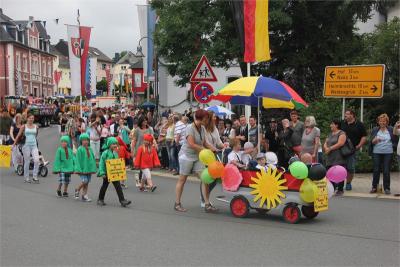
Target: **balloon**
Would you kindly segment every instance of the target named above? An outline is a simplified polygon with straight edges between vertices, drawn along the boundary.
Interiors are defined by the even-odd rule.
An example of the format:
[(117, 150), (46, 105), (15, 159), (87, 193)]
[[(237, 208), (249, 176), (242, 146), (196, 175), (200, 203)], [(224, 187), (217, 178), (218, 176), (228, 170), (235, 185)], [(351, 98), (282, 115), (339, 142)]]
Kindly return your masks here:
[(217, 161), (214, 161), (208, 165), (208, 171), (211, 177), (215, 179), (218, 178), (220, 178), (223, 174), (224, 170), (224, 166), (221, 162)]
[(335, 165), (330, 168), (329, 169), (326, 174), (326, 176), (328, 179), (330, 181), (334, 183), (339, 183), (344, 181), (347, 177), (347, 171), (344, 167), (339, 165)]
[(201, 181), (205, 184), (209, 184), (213, 182), (214, 180), (210, 175), (207, 168), (203, 170), (201, 174)]
[(308, 202), (309, 203), (314, 202), (316, 193), (317, 193), (318, 188), (317, 187), (309, 178), (305, 178), (300, 188), (300, 192), (299, 190), (300, 196), (300, 197), (304, 202)]
[(334, 192), (334, 188), (333, 184), (329, 181), (327, 179), (326, 183), (327, 181), (327, 188), (328, 194), (328, 198), (331, 198), (333, 196)]
[(308, 174), (308, 170), (307, 165), (302, 162), (298, 161), (294, 161), (289, 167), (290, 172), (292, 175), (293, 176), (298, 179), (303, 179), (307, 178)]
[(308, 177), (309, 178), (314, 181), (323, 179), (326, 175), (326, 168), (321, 164), (317, 164), (319, 163), (311, 165), (311, 166), (309, 170)]
[(225, 167), (222, 177), (222, 185), (224, 190), (231, 191), (237, 191), (243, 179), (242, 175), (236, 166), (232, 164), (227, 164)]
[(199, 154), (199, 158), (201, 162), (205, 165), (207, 165), (211, 164), (211, 163), (216, 161), (215, 155), (214, 154), (211, 150), (207, 149), (203, 149)]

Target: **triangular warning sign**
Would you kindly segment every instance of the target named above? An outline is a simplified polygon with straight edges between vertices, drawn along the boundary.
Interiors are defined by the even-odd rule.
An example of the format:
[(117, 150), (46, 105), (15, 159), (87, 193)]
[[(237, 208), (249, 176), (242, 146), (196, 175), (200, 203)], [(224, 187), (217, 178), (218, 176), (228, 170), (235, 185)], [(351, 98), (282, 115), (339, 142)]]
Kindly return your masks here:
[(190, 82), (203, 82), (201, 81), (216, 82), (217, 78), (213, 71), (211, 66), (206, 56), (204, 55), (203, 55), (200, 60), (196, 67), (194, 72), (193, 72), (191, 77)]

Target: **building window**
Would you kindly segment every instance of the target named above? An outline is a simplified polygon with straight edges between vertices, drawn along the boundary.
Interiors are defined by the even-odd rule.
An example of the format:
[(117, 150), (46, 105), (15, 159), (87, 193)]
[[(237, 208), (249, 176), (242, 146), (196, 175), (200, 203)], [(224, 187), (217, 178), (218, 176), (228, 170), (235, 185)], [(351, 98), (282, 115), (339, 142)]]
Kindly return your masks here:
[(105, 70), (106, 68), (106, 64), (103, 63), (102, 66), (102, 70)]
[(47, 70), (48, 77), (52, 77), (52, 71), (51, 64), (49, 61), (47, 66), (48, 68), (48, 72)]
[(142, 77), (141, 73), (135, 73), (134, 76), (134, 88), (140, 88), (142, 84)]
[(126, 66), (121, 66), (121, 70), (126, 70)]
[(46, 63), (44, 62), (42, 62), (42, 67), (41, 72), (42, 70), (42, 76), (47, 76), (46, 69)]
[(27, 65), (27, 60), (26, 56), (23, 56), (22, 63), (22, 70), (25, 72), (27, 72), (27, 67), (28, 63)]
[(71, 72), (69, 72), (69, 79), (71, 79)]
[(21, 60), (20, 55), (18, 52), (16, 55), (16, 61), (15, 65), (16, 63), (16, 68), (17, 70), (21, 70)]

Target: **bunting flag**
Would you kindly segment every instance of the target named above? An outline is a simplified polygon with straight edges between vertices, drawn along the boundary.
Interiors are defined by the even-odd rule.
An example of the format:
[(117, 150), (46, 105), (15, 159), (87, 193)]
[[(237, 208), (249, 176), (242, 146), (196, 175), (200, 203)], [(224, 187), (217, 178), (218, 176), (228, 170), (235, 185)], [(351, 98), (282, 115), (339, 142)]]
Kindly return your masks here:
[(83, 42), (83, 51), (81, 48), (81, 56), (80, 60), (81, 68), (81, 77), (85, 77), (84, 79), (81, 79), (81, 92), (82, 96), (84, 95), (88, 96), (89, 93), (89, 99), (90, 97), (90, 91), (86, 90), (86, 85), (85, 87), (86, 82), (86, 76), (87, 68), (88, 58), (89, 46), (91, 29), (90, 27), (80, 26), (80, 38)]
[(96, 87), (96, 83), (97, 79), (96, 74), (97, 61), (97, 57), (90, 57), (89, 60), (90, 81), (90, 83), (91, 93), (90, 91), (91, 98), (93, 98), (97, 96)]
[(62, 71), (57, 71), (56, 69), (54, 72), (53, 78), (54, 76), (54, 83), (58, 86), (60, 81), (62, 77)]
[(270, 53), (268, 23), (268, 0), (231, 0), (230, 2), (232, 11), (235, 21), (235, 25), (241, 42), (241, 46), (244, 53), (244, 62), (259, 62), (271, 60)]

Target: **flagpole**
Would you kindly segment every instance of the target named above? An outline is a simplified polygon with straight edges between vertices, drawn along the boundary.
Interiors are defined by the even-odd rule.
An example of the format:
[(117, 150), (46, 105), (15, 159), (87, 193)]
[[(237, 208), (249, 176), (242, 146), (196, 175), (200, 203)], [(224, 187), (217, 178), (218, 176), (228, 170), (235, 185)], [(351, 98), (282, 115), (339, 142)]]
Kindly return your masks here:
[[(248, 124), (248, 134), (247, 138), (248, 142), (250, 139), (250, 135), (249, 133), (250, 133), (249, 129), (250, 125), (249, 124), (249, 120), (251, 113), (251, 106), (247, 105), (245, 105), (245, 116)], [(247, 64), (247, 76), (250, 77), (251, 75), (251, 66), (249, 61)]]
[[(83, 115), (82, 100), (82, 87), (80, 91), (80, 97), (79, 95), (80, 101), (80, 116), (82, 119)], [(80, 13), (78, 8), (77, 11), (77, 20), (78, 24), (79, 40), (80, 38)], [(82, 74), (81, 67), (82, 69), (82, 49), (80, 49), (80, 73)], [(82, 83), (82, 75), (81, 76), (81, 85)]]

